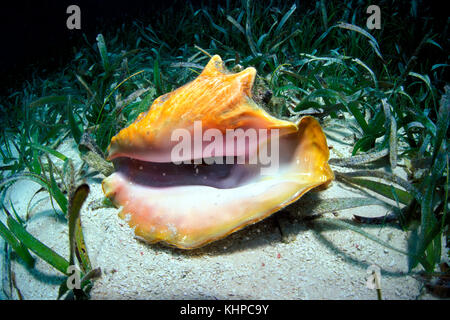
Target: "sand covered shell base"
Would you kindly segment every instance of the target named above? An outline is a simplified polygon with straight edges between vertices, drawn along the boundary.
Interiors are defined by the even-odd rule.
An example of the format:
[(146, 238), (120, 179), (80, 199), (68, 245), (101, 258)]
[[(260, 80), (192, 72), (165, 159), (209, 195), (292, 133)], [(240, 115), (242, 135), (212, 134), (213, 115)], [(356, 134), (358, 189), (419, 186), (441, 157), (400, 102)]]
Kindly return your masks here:
[[(325, 229), (316, 223), (302, 221), (295, 213), (295, 206), (291, 206), (269, 218), (200, 249), (188, 251), (157, 245), (148, 245), (133, 238), (133, 230), (117, 216), (117, 209), (93, 209), (91, 203), (103, 196), (100, 184), (103, 177), (99, 175), (89, 180), (91, 192), (81, 214), (87, 246), (93, 266), (102, 268), (103, 276), (96, 282), (91, 294), (93, 299), (377, 299), (377, 293), (366, 286), (367, 268), (374, 263), (380, 266), (382, 274), (381, 284), (383, 299), (434, 299), (431, 295), (421, 292), (421, 283), (407, 274), (407, 257), (377, 244), (349, 230), (338, 229)], [(68, 231), (66, 222), (56, 218), (49, 200), (43, 192), (33, 200), (32, 217), (26, 227), (30, 232), (61, 255), (68, 257)], [(62, 275), (41, 260), (37, 258), (36, 269), (30, 272), (17, 260), (12, 260), (11, 269), (15, 274), (17, 287), (24, 299), (56, 299)], [(407, 249), (407, 234), (396, 228), (387, 225), (382, 228), (378, 226), (364, 226), (364, 230), (375, 235), (401, 249)], [(10, 195), (16, 209), (20, 212), (24, 212), (29, 199), (39, 186), (27, 181), (20, 181), (10, 188)], [(325, 198), (366, 196), (365, 192), (360, 192), (334, 181), (330, 188), (320, 193), (311, 193), (311, 197)], [(328, 130), (325, 126), (329, 144), (346, 156), (350, 155), (351, 146), (344, 143), (351, 133)], [(350, 218), (353, 214), (378, 215), (386, 213), (387, 209), (379, 205), (340, 211), (338, 217), (328, 214), (329, 218)], [(59, 150), (75, 160), (80, 162), (74, 142), (68, 140)], [(279, 230), (279, 223), (291, 239), (289, 243), (284, 242)], [(18, 299), (17, 290), (12, 289), (12, 297)], [(0, 249), (4, 249), (3, 242), (0, 238)], [(298, 202), (309, 200), (307, 195)], [(331, 158), (336, 156), (331, 149)]]

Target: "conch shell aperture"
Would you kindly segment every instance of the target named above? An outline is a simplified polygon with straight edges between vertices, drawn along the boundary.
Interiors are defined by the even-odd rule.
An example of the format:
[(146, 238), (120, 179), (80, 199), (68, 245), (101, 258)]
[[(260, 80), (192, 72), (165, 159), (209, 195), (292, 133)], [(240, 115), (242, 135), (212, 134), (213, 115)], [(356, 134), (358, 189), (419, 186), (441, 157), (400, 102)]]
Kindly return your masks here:
[[(137, 236), (151, 243), (162, 241), (170, 245), (185, 249), (193, 249), (222, 238), (242, 228), (265, 218), (300, 198), (304, 193), (316, 187), (329, 185), (334, 176), (328, 164), (329, 152), (325, 136), (318, 122), (313, 117), (303, 117), (296, 123), (275, 118), (258, 106), (251, 98), (251, 91), (257, 70), (250, 67), (238, 73), (229, 73), (223, 66), (221, 58), (217, 55), (212, 57), (200, 75), (193, 81), (155, 100), (148, 111), (139, 115), (135, 122), (112, 138), (108, 151), (108, 159), (113, 161), (116, 172), (104, 179), (102, 185), (105, 195), (122, 208), (120, 215), (134, 229)], [(187, 147), (179, 153), (181, 141)], [(187, 135), (173, 135), (178, 130)], [(276, 164), (267, 163), (266, 159), (275, 160)]]

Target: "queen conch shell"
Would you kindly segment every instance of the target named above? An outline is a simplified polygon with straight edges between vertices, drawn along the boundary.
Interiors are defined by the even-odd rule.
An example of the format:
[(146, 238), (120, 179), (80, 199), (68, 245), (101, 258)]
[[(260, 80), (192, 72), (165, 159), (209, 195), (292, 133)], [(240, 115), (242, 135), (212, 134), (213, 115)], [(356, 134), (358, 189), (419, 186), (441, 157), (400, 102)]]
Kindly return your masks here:
[[(136, 236), (152, 243), (161, 241), (183, 249), (193, 249), (222, 238), (246, 226), (259, 221), (295, 201), (308, 191), (319, 186), (326, 186), (335, 178), (328, 164), (329, 152), (325, 136), (319, 124), (313, 117), (305, 116), (296, 123), (275, 118), (262, 109), (250, 98), (256, 70), (250, 67), (238, 73), (230, 73), (224, 68), (221, 58), (217, 55), (212, 57), (200, 75), (193, 81), (156, 99), (148, 111), (139, 115), (135, 122), (112, 138), (108, 151), (108, 159), (113, 161), (116, 171), (102, 182), (104, 194), (122, 209), (119, 215), (135, 228)], [(181, 138), (186, 138), (186, 152), (178, 152), (177, 161), (173, 161), (174, 151), (180, 146)], [(270, 169), (261, 155), (270, 151), (273, 162), (279, 162)], [(229, 139), (225, 136), (229, 132), (242, 134)], [(177, 129), (181, 129), (184, 134), (173, 137)], [(236, 144), (240, 136), (245, 138)], [(202, 131), (198, 134), (199, 123)]]

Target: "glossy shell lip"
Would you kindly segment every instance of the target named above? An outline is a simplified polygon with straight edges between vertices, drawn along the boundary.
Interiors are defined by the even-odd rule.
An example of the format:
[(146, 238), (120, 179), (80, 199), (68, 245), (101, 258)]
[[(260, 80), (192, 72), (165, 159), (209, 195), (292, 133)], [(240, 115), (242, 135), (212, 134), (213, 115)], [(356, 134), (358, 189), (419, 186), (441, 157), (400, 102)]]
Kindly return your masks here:
[[(170, 93), (155, 100), (148, 112), (140, 115), (136, 121), (113, 138), (109, 150), (109, 157), (114, 163), (117, 171), (103, 181), (102, 186), (105, 195), (122, 208), (120, 215), (135, 231), (136, 236), (152, 243), (161, 241), (169, 245), (184, 249), (193, 249), (222, 238), (248, 225), (259, 221), (295, 201), (308, 191), (319, 186), (326, 186), (335, 178), (328, 164), (329, 152), (325, 136), (317, 120), (311, 117), (304, 117), (295, 123), (272, 117), (251, 100), (251, 89), (256, 71), (251, 67), (237, 74), (230, 74), (225, 70), (219, 56), (214, 56), (197, 79)], [(192, 164), (176, 165), (168, 161), (169, 152), (173, 147), (168, 134), (175, 128), (191, 129), (194, 120), (202, 120), (206, 127), (220, 130), (244, 128), (279, 130), (279, 165), (271, 174), (260, 175), (261, 164), (229, 164), (198, 165)], [(270, 148), (275, 139), (258, 139), (255, 149), (248, 148), (245, 152), (259, 152), (265, 148)], [(238, 151), (231, 156), (237, 156)]]

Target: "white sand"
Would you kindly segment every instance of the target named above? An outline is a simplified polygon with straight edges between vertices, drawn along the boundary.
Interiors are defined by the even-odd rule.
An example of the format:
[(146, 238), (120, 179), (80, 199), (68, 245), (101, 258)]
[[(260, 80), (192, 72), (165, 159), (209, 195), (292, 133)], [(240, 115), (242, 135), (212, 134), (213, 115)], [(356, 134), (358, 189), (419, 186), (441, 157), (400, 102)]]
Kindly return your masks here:
[[(97, 280), (91, 293), (93, 299), (377, 299), (376, 291), (366, 287), (367, 268), (376, 263), (381, 269), (381, 286), (384, 299), (404, 299), (433, 298), (422, 289), (421, 283), (408, 273), (407, 257), (384, 247), (354, 232), (339, 228), (326, 228), (318, 222), (305, 221), (295, 214), (297, 205), (295, 204), (263, 221), (248, 227), (208, 246), (192, 251), (185, 251), (158, 245), (148, 245), (135, 239), (133, 231), (117, 215), (118, 209), (91, 209), (92, 202), (102, 198), (101, 174), (87, 180), (91, 191), (87, 201), (83, 207), (81, 216), (86, 243), (93, 267), (100, 267), (103, 273), (101, 278)], [(32, 198), (31, 217), (27, 225), (28, 231), (64, 257), (68, 257), (68, 225), (63, 219), (59, 219), (53, 210), (47, 193), (43, 192)], [(10, 267), (16, 278), (16, 284), (24, 299), (56, 299), (62, 275), (38, 258), (35, 270), (27, 270), (19, 259), (13, 259)], [(28, 181), (19, 181), (10, 188), (8, 194), (19, 213), (25, 214), (29, 200), (40, 186)], [(364, 230), (379, 237), (400, 249), (407, 250), (407, 234), (396, 227), (386, 226), (363, 226)], [(366, 196), (366, 192), (361, 192), (333, 181), (332, 186), (324, 191), (306, 196), (297, 203), (303, 203), (312, 197), (324, 198)], [(369, 206), (341, 211), (337, 217), (327, 214), (331, 218), (351, 218), (353, 214), (368, 216), (378, 216), (389, 212), (384, 206)], [(325, 130), (338, 140), (329, 138), (328, 144), (348, 156), (351, 148), (337, 132)], [(80, 165), (80, 160), (73, 141), (66, 141), (59, 150)], [(285, 232), (293, 238), (291, 242), (283, 243), (278, 224), (282, 225)], [(17, 290), (12, 289), (13, 298), (18, 299)], [(2, 251), (5, 246), (0, 238)]]

